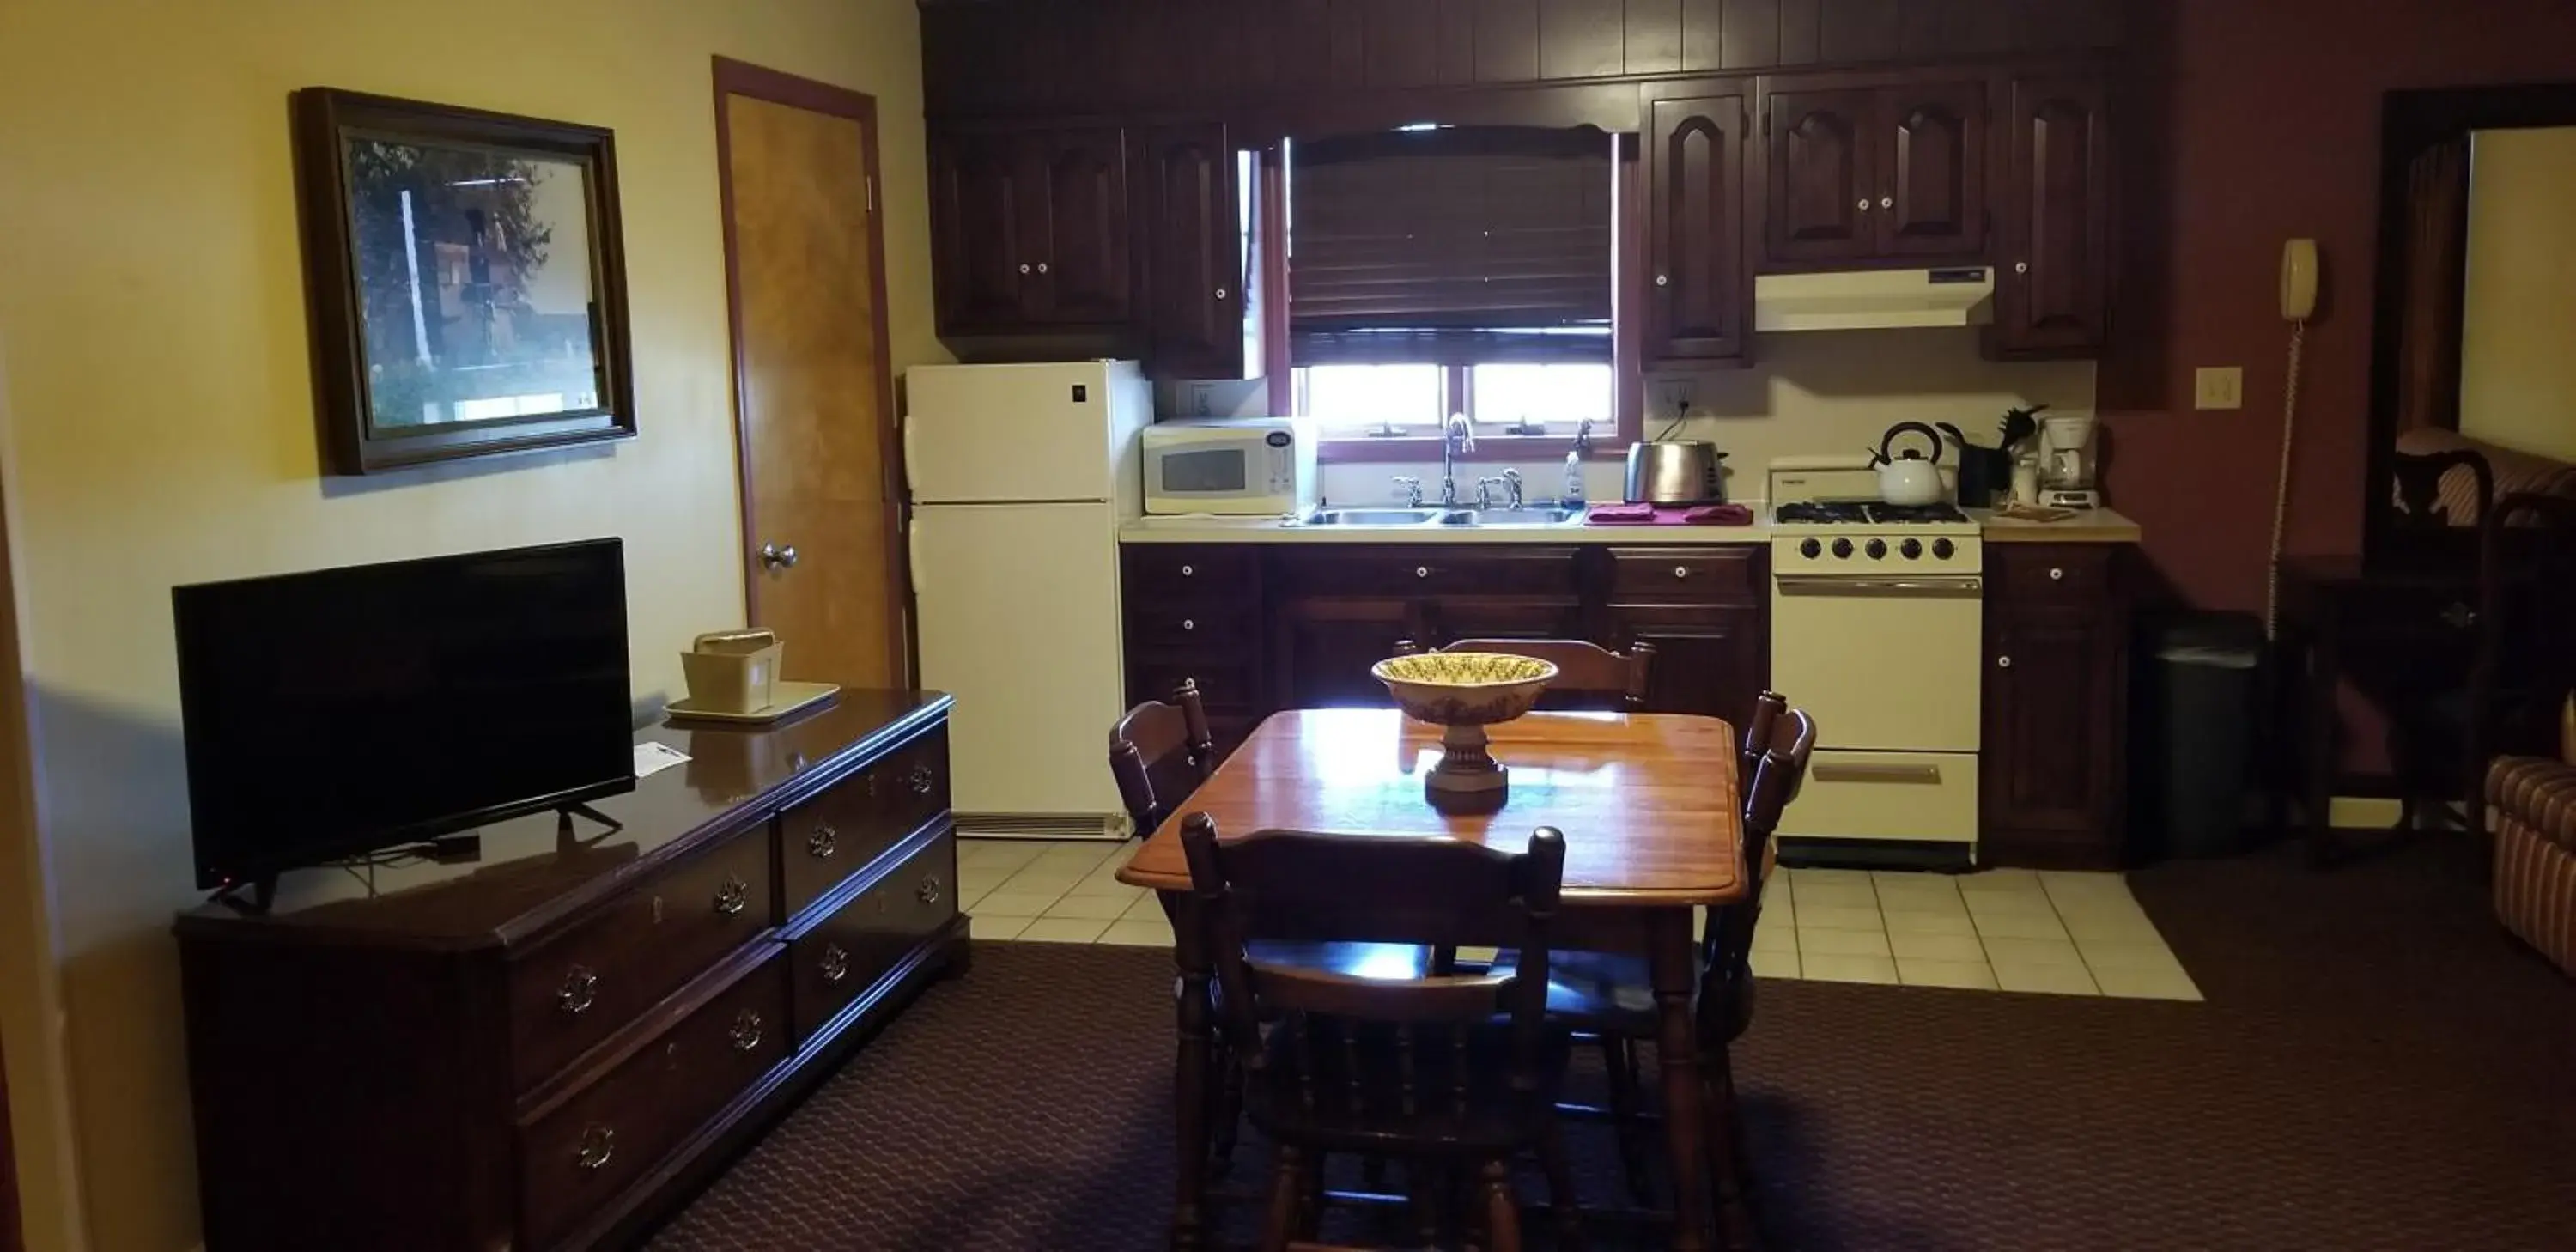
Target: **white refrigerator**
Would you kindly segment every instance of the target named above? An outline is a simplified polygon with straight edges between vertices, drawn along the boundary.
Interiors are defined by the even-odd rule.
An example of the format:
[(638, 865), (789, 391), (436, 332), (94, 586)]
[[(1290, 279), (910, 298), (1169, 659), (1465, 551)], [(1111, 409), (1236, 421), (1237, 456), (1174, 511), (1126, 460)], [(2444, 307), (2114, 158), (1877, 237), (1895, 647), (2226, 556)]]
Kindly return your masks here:
[(1152, 388), (1133, 361), (916, 367), (908, 372), (903, 442), (912, 508), (909, 535), (922, 686), (955, 695), (950, 734), (954, 805), (961, 828), (974, 833), (1110, 838), (1122, 807), (1106, 761), (1106, 735), (1124, 707), (1117, 529), (1142, 511), (1138, 432), (1152, 421)]

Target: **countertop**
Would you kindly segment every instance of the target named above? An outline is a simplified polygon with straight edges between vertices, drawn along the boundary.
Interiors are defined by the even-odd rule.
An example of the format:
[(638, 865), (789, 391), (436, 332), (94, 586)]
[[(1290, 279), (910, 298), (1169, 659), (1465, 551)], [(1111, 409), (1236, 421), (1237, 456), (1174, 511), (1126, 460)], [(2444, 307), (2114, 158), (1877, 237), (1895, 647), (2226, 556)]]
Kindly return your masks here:
[[(1365, 543), (1415, 545), (1462, 543), (1533, 543), (1701, 546), (1767, 544), (1775, 535), (1768, 508), (1756, 505), (1754, 523), (1740, 526), (1538, 525), (1379, 527), (1312, 527), (1292, 525), (1276, 517), (1167, 516), (1139, 518), (1121, 525), (1118, 538), (1123, 543), (1285, 543), (1318, 544)], [(2086, 510), (2064, 521), (2044, 523), (1997, 517), (1989, 510), (1969, 510), (1987, 542), (2136, 543), (2142, 535), (2138, 524), (2113, 509)]]

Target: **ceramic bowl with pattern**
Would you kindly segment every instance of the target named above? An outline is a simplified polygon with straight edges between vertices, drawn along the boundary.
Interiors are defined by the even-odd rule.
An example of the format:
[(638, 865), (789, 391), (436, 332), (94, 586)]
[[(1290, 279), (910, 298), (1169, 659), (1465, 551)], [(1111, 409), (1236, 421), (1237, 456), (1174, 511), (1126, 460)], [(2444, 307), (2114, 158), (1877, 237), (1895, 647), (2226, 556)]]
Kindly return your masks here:
[(1553, 662), (1509, 654), (1469, 652), (1435, 652), (1386, 659), (1373, 666), (1372, 672), (1389, 690), (1401, 711), (1418, 721), (1445, 726), (1480, 726), (1510, 721), (1529, 713), (1559, 669)]

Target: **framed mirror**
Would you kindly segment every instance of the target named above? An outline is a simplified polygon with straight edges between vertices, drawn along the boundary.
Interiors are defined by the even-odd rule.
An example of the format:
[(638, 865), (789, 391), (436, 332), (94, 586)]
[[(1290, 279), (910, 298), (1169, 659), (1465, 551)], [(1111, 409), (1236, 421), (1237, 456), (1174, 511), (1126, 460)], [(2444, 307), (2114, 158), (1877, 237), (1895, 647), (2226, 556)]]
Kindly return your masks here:
[(292, 112), (319, 428), (327, 473), (360, 475), (448, 460), (627, 438), (636, 433), (613, 138), (606, 129), (311, 87), (293, 94)]

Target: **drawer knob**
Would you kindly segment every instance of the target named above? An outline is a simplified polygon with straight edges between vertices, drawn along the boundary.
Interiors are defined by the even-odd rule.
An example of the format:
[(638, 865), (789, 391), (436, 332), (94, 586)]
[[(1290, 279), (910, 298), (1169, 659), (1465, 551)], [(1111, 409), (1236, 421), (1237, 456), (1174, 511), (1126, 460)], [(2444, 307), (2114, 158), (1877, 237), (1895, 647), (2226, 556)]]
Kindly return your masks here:
[(826, 984), (838, 984), (847, 978), (850, 968), (850, 953), (836, 943), (827, 943), (819, 959), (819, 970)]
[(2009, 669), (2012, 665), (2012, 658), (2008, 655), (2004, 655), (1997, 658), (1996, 662), (1997, 668)]
[(2455, 601), (2441, 612), (2439, 619), (2454, 629), (2466, 629), (2477, 622), (2478, 613), (2463, 602)]
[(1194, 576), (1195, 571), (1193, 566), (1189, 564), (1184, 564), (1179, 567), (1179, 572), (1182, 577), (1190, 577)]
[(736, 1015), (728, 1033), (735, 1051), (747, 1053), (754, 1051), (760, 1044), (764, 1035), (764, 1021), (757, 1009), (745, 1008)]
[(571, 967), (557, 993), (557, 1003), (560, 1010), (569, 1015), (578, 1016), (588, 1011), (595, 1003), (599, 985), (599, 978), (595, 971), (585, 966), (577, 964)]
[(2052, 567), (2049, 571), (2049, 578), (2053, 581), (2062, 581), (2065, 576), (2065, 571), (2059, 567)]
[(750, 887), (746, 881), (738, 877), (729, 876), (719, 888), (714, 898), (715, 911), (720, 915), (730, 917), (743, 913), (747, 907)]
[(806, 841), (806, 848), (810, 856), (819, 859), (828, 859), (834, 855), (837, 849), (837, 831), (829, 824), (818, 824), (809, 835)]
[(914, 767), (908, 776), (911, 788), (916, 795), (926, 795), (932, 793), (936, 780), (936, 774), (928, 765)]
[(1689, 570), (1687, 566), (1683, 565), (1676, 565), (1673, 569), (1673, 576), (1677, 579), (1686, 579), (1689, 575)]
[(1417, 578), (1427, 578), (1430, 572), (1426, 566), (1418, 566), (1414, 572)]
[(596, 1171), (605, 1167), (613, 1157), (616, 1135), (614, 1128), (598, 1125), (589, 1125), (583, 1131), (577, 1147), (576, 1165), (584, 1171)]
[(936, 904), (941, 898), (942, 888), (939, 880), (935, 875), (924, 879), (915, 894), (922, 904)]
[(1183, 631), (1195, 631), (1195, 623), (1194, 619), (1185, 619), (1181, 621), (1180, 626)]

